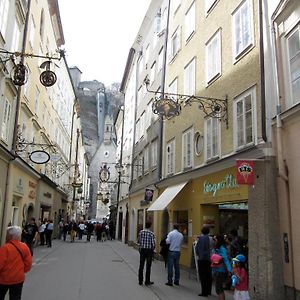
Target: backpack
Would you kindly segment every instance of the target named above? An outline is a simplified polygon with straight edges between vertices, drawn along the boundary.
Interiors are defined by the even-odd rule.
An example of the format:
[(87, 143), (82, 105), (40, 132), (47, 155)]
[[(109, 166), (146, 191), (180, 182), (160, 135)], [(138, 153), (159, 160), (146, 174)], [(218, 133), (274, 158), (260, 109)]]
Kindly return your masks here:
[(211, 267), (214, 268), (221, 268), (223, 265), (223, 257), (221, 255), (217, 254), (212, 254), (210, 259), (211, 261)]

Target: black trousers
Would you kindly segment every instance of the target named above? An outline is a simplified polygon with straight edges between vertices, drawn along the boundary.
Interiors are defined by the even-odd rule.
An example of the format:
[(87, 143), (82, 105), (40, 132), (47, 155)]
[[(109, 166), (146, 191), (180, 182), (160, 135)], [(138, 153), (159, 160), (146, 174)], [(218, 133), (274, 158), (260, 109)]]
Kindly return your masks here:
[(139, 271), (138, 275), (139, 283), (142, 283), (143, 281), (143, 276), (145, 261), (146, 263), (146, 270), (145, 283), (149, 283), (150, 281), (151, 269), (153, 254), (153, 250), (151, 249), (142, 248), (141, 250), (140, 248), (140, 260)]
[(211, 262), (206, 260), (198, 260), (198, 265), (199, 277), (201, 285), (202, 290), (201, 293), (203, 295), (211, 295), (212, 287), (212, 277)]
[(4, 300), (7, 292), (9, 289), (9, 299), (12, 300), (21, 300), (21, 296), (22, 292), (23, 282), (22, 283), (11, 285), (1, 285), (0, 283), (0, 300)]
[(46, 230), (46, 234), (45, 232), (46, 238), (46, 243), (48, 247), (52, 247), (52, 234), (53, 230)]

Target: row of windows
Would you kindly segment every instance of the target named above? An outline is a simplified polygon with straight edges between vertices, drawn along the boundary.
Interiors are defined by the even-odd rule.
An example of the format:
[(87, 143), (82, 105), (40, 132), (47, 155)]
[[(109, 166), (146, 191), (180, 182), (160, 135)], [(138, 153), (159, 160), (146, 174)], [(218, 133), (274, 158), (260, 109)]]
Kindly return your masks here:
[[(253, 43), (253, 21), (251, 0), (244, 0), (232, 15), (232, 22), (233, 26), (232, 31), (232, 39), (233, 55), (235, 62)], [(221, 74), (221, 28), (205, 43), (205, 50), (206, 84), (208, 84), (219, 75)], [(195, 24), (196, 20), (195, 7), (195, 2), (194, 2), (185, 15), (185, 41), (189, 40), (195, 31), (196, 27)], [(181, 29), (179, 26), (171, 37), (168, 57), (170, 63), (174, 60), (181, 47)], [(195, 72), (195, 68), (189, 71), (191, 72)], [(211, 2), (207, 7), (211, 7)], [(193, 80), (195, 81), (193, 76)]]
[(134, 159), (133, 164), (133, 180), (135, 180), (141, 176), (148, 174), (150, 170), (155, 170), (157, 166), (158, 154), (158, 141), (157, 139), (153, 141), (152, 141), (150, 145), (145, 146), (143, 152), (139, 154), (139, 156)]
[[(249, 146), (255, 144), (255, 126), (256, 122), (255, 117), (256, 96), (255, 87), (253, 87), (248, 90), (236, 98), (234, 102), (234, 126), (233, 130), (234, 136), (234, 149), (237, 151)], [(221, 157), (221, 131), (220, 120), (211, 117), (205, 119), (204, 128), (204, 157), (205, 161), (209, 161)], [(202, 141), (198, 136), (194, 135), (194, 128), (190, 128), (182, 133), (182, 167), (185, 169), (193, 167), (194, 151), (194, 143), (195, 145), (196, 155), (201, 155)], [(174, 174), (175, 172), (175, 138), (174, 138), (168, 142), (166, 146), (166, 171), (167, 175)]]

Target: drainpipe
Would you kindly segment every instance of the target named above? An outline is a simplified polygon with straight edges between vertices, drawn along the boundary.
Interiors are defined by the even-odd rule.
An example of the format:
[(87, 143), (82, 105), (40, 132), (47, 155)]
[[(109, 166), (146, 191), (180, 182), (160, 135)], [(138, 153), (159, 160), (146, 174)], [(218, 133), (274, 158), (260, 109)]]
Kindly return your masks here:
[(267, 141), (266, 128), (266, 106), (265, 87), (265, 73), (264, 52), (264, 45), (263, 36), (264, 38), (263, 32), (264, 34), (263, 28), (264, 30), (263, 23), (263, 14), (262, 1), (264, 0), (259, 0), (259, 29), (260, 35), (259, 39), (260, 53), (260, 64), (261, 84), (260, 90), (261, 98), (261, 114), (262, 134), (262, 138), (266, 143)]
[[(167, 47), (168, 43), (169, 27), (170, 12), (171, 0), (169, 0), (168, 3), (167, 22), (165, 32), (164, 47), (163, 66), (162, 70), (161, 87), (162, 97), (164, 97), (165, 89), (166, 74), (167, 62)], [(158, 180), (160, 181), (162, 178), (162, 174), (163, 154), (163, 142), (164, 122), (163, 118), (162, 116), (160, 120), (159, 137), (159, 152), (158, 173)]]
[(276, 30), (275, 22), (273, 19), (272, 24), (272, 42), (274, 46), (275, 76), (275, 80), (277, 91), (277, 102), (276, 123), (277, 153), (278, 173), (279, 177), (284, 181), (286, 190), (286, 203), (288, 215), (288, 229), (290, 234), (289, 241), (290, 246), (289, 249), (290, 254), (291, 268), (293, 288), (293, 299), (296, 300), (297, 297), (296, 292), (295, 273), (294, 264), (293, 241), (293, 230), (291, 218), (292, 213), (291, 210), (291, 204), (289, 184), (289, 180), (286, 163), (285, 162), (283, 152), (283, 130), (281, 116), (281, 110), (279, 80), (278, 57), (278, 48), (280, 43), (278, 40), (278, 33)]

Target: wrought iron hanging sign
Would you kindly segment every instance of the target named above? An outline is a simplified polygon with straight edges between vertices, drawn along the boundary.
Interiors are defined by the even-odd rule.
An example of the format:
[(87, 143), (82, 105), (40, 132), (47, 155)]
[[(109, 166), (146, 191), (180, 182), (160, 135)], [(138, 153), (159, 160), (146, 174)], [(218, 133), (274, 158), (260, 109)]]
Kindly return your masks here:
[(22, 86), (23, 85), (27, 82), (28, 78), (28, 70), (24, 64), (20, 62), (19, 64), (16, 64), (12, 70), (11, 77), (14, 84), (18, 86)]
[(41, 150), (37, 150), (30, 153), (29, 158), (33, 163), (38, 164), (43, 164), (47, 163), (50, 159), (50, 154), (45, 151)]
[(41, 64), (40, 68), (45, 69), (47, 69), (46, 70), (42, 72), (40, 76), (40, 80), (41, 84), (47, 87), (53, 86), (56, 82), (57, 81), (57, 77), (55, 73), (54, 72), (50, 70), (51, 62), (52, 64), (51, 60), (47, 61), (46, 61)]

